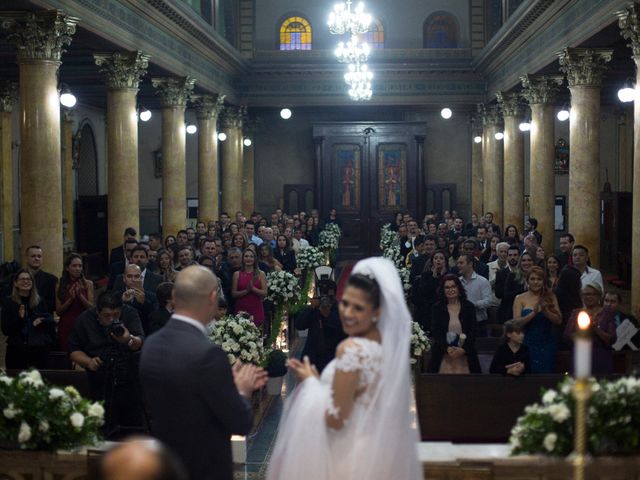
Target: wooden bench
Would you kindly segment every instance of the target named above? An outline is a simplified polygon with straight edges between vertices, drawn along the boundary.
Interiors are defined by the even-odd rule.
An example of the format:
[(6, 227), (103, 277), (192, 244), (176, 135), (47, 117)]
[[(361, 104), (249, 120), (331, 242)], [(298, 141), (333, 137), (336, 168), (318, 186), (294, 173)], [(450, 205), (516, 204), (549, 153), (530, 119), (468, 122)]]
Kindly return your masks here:
[(563, 375), (531, 375), (518, 378), (495, 375), (463, 375), (421, 374), (416, 377), (416, 401), (422, 441), (448, 441), (460, 443), (494, 443), (506, 442), (517, 419), (523, 412), (525, 406), (540, 400), (541, 388), (553, 388), (563, 379)]

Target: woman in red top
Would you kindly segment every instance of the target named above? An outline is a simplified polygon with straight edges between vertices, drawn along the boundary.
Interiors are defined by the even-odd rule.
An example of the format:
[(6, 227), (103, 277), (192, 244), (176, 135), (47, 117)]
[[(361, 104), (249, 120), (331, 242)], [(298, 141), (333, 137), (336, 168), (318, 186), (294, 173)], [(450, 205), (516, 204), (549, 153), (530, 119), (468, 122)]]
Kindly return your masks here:
[(255, 254), (252, 250), (247, 249), (243, 252), (242, 265), (240, 270), (233, 273), (232, 282), (232, 296), (235, 300), (234, 313), (245, 312), (251, 315), (255, 324), (261, 326), (265, 318), (263, 300), (267, 293), (267, 286), (266, 275), (259, 269)]
[(63, 272), (58, 285), (56, 299), (56, 312), (60, 318), (58, 326), (58, 336), (59, 348), (65, 352), (68, 348), (68, 340), (77, 317), (86, 310), (94, 306), (94, 287), (92, 282), (84, 277), (83, 266), (83, 258), (78, 254), (72, 253), (65, 259)]

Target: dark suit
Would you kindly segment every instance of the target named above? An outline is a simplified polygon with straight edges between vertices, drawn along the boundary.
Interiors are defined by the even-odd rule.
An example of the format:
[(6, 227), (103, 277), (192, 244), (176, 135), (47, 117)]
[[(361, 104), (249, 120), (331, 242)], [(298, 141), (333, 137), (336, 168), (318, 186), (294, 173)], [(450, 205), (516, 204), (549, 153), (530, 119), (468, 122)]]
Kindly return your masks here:
[(213, 345), (199, 328), (172, 317), (166, 326), (148, 338), (142, 350), (140, 374), (144, 397), (148, 408), (152, 434), (171, 448), (181, 459), (192, 480), (229, 480), (233, 479), (230, 435), (235, 434), (246, 435), (252, 427), (252, 412), (250, 403), (240, 396), (235, 386), (227, 356), (218, 346)]
[[(432, 349), (431, 360), (428, 367), (429, 373), (438, 373), (442, 359), (446, 352), (448, 345), (446, 340), (446, 336), (449, 326), (449, 313), (446, 304), (436, 303), (432, 308), (431, 330), (434, 342)], [(475, 344), (477, 332), (477, 324), (475, 308), (471, 302), (465, 300), (462, 303), (459, 315), (462, 331), (467, 337), (462, 347), (465, 351), (468, 363), (470, 373), (481, 373), (481, 370)]]
[(123, 245), (119, 245), (111, 250), (109, 260), (109, 265), (113, 265), (115, 263), (120, 262), (124, 262), (125, 258)]
[(114, 288), (115, 281), (117, 277), (123, 275), (127, 263), (123, 260), (110, 264), (109, 269), (109, 280), (107, 288), (109, 290), (113, 290)]
[(318, 308), (307, 307), (300, 312), (295, 318), (294, 324), (296, 329), (301, 330), (308, 329), (308, 334), (301, 357), (308, 356), (312, 364), (314, 364), (320, 373), (330, 361), (334, 358), (338, 344), (347, 337), (342, 328), (337, 306), (333, 304), (328, 317), (324, 317)]
[[(144, 277), (143, 286), (144, 290), (149, 291), (155, 294), (157, 288), (159, 284), (163, 282), (163, 277), (151, 271), (147, 267)], [(124, 288), (123, 274), (118, 274), (113, 283), (113, 290), (123, 290)]]
[(46, 304), (46, 310), (51, 314), (55, 311), (56, 305), (55, 299), (56, 297), (56, 293), (57, 277), (49, 273), (39, 269), (34, 275), (36, 287), (39, 295), (43, 298)]

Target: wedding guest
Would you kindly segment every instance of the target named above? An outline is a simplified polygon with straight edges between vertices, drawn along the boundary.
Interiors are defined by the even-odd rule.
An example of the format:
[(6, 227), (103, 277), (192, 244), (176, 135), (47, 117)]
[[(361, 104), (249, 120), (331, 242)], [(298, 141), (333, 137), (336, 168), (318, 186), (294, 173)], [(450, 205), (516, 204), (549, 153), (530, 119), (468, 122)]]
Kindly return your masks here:
[(554, 290), (557, 298), (562, 316), (562, 323), (558, 326), (554, 328), (555, 337), (560, 350), (569, 350), (572, 345), (564, 340), (564, 332), (574, 310), (583, 307), (581, 292), (582, 288), (580, 272), (572, 266), (566, 265), (560, 272), (557, 284)]
[(505, 340), (495, 352), (490, 368), (490, 373), (495, 374), (518, 376), (531, 372), (531, 366), (529, 353), (527, 345), (523, 345), (524, 333), (522, 325), (517, 320), (508, 320), (504, 325), (504, 334)]
[(549, 282), (550, 288), (555, 291), (558, 283), (560, 272), (560, 259), (555, 255), (549, 255), (545, 261), (545, 266)]
[(505, 229), (505, 234), (504, 241), (512, 245), (518, 246), (522, 251), (522, 246), (519, 233), (517, 228), (514, 224), (509, 224)]
[(433, 307), (431, 325), (431, 330), (434, 343), (428, 371), (432, 373), (481, 373), (480, 365), (475, 348), (475, 343), (477, 326), (475, 306), (466, 299), (465, 289), (456, 275), (446, 274), (441, 280), (438, 292), (438, 301)]
[(494, 235), (487, 241), (488, 245), (482, 252), (479, 258), (480, 262), (487, 264), (495, 261), (498, 257), (497, 250), (497, 246), (499, 242), (499, 238)]
[(101, 459), (101, 480), (187, 480), (188, 478), (182, 465), (178, 459), (156, 439), (148, 438), (134, 438), (122, 443), (116, 443)]
[(533, 257), (528, 252), (524, 252), (520, 257), (518, 264), (514, 271), (510, 272), (507, 276), (504, 283), (503, 294), (501, 305), (501, 309), (503, 310), (503, 318), (505, 321), (513, 318), (513, 306), (516, 296), (526, 291), (526, 277), (533, 264)]
[(166, 249), (169, 249), (171, 246), (172, 245), (177, 243), (177, 240), (175, 236), (173, 235), (168, 235), (166, 238), (165, 236), (164, 245)]
[(125, 258), (125, 254), (124, 247), (126, 241), (131, 239), (137, 241), (137, 231), (132, 227), (127, 227), (124, 232), (123, 237), (123, 243), (112, 249), (109, 256), (109, 266), (117, 262), (124, 262)]
[(176, 249), (176, 252), (178, 261), (178, 265), (176, 266), (176, 270), (180, 271), (181, 270), (195, 264), (194, 258), (194, 254), (193, 250), (191, 246), (186, 244)]
[[(590, 325), (590, 329), (592, 340), (592, 374), (599, 375), (612, 374), (614, 370), (613, 359), (613, 352), (610, 346), (614, 343), (616, 336), (616, 328), (613, 313), (610, 309), (602, 306), (603, 291), (598, 283), (592, 282), (583, 287), (581, 293), (584, 306), (584, 311), (588, 314), (591, 321)], [(573, 338), (577, 328), (577, 319), (581, 309), (575, 309), (567, 324), (564, 336), (565, 341), (569, 342), (573, 342)]]
[(538, 245), (536, 248), (535, 253), (535, 264), (540, 267), (544, 269), (546, 268), (546, 254), (542, 246)]
[(236, 233), (232, 235), (232, 246), (236, 248), (239, 248), (244, 251), (246, 249), (247, 245), (247, 241), (245, 237), (245, 236), (240, 233)]
[(263, 242), (258, 248), (259, 268), (266, 273), (277, 271), (283, 271), (283, 266), (279, 261), (274, 258), (273, 252), (269, 244)]
[(210, 269), (211, 271), (215, 273), (215, 267), (216, 263), (214, 258), (207, 255), (201, 255), (198, 259), (197, 263), (205, 267)]
[(401, 211), (397, 211), (394, 216), (394, 220), (390, 225), (390, 230), (398, 232), (399, 227), (403, 222), (403, 214)]
[(264, 298), (267, 294), (267, 285), (265, 273), (258, 269), (255, 253), (250, 250), (244, 250), (242, 257), (242, 266), (240, 270), (233, 273), (231, 295), (234, 300), (234, 313), (242, 312), (246, 312), (252, 316), (254, 322), (257, 326), (261, 326), (265, 318), (263, 302)]
[(150, 313), (148, 320), (150, 330), (149, 334), (156, 332), (167, 323), (173, 312), (173, 301), (172, 297), (173, 287), (173, 283), (169, 282), (164, 282), (157, 286), (155, 294), (158, 305), (158, 309)]
[(142, 280), (140, 267), (132, 263), (126, 267), (123, 279), (123, 288), (113, 291), (121, 297), (123, 304), (131, 307), (138, 312), (139, 317), (142, 324), (144, 333), (147, 334), (151, 331), (149, 320), (149, 316), (157, 307), (156, 297), (154, 292), (144, 288)]
[(445, 252), (441, 250), (437, 250), (432, 256), (431, 261), (426, 263), (424, 269), (421, 274), (414, 282), (412, 289), (412, 299), (415, 309), (415, 319), (421, 326), (425, 332), (431, 332), (431, 321), (432, 309), (437, 299), (437, 290), (442, 277), (448, 273), (448, 260)]
[(573, 266), (572, 252), (575, 242), (574, 236), (570, 233), (567, 233), (560, 236), (559, 245), (559, 250), (558, 256), (560, 260), (561, 267), (568, 265)]
[(170, 250), (161, 249), (158, 253), (158, 257), (159, 273), (163, 278), (163, 282), (174, 282), (177, 272), (174, 267), (172, 257)]
[(94, 306), (94, 287), (92, 282), (85, 278), (83, 268), (83, 260), (81, 256), (75, 253), (70, 253), (64, 261), (64, 268), (58, 284), (56, 299), (56, 312), (59, 317), (58, 328), (58, 345), (61, 350), (68, 351), (68, 339), (78, 316), (87, 309)]
[(289, 240), (284, 234), (279, 234), (276, 239), (276, 247), (273, 256), (282, 266), (283, 270), (293, 274), (297, 266), (295, 254), (291, 248)]
[(573, 266), (581, 272), (581, 282), (583, 287), (596, 282), (600, 287), (600, 291), (604, 291), (604, 286), (602, 276), (600, 271), (590, 266), (589, 252), (586, 246), (580, 245), (576, 245), (573, 247), (572, 254)]
[(525, 292), (516, 296), (513, 306), (513, 318), (519, 320), (523, 326), (525, 333), (524, 343), (529, 349), (531, 360), (531, 373), (553, 373), (555, 365), (556, 343), (553, 331), (553, 325), (561, 325), (562, 317), (555, 294), (549, 288), (545, 271), (541, 267), (533, 266), (528, 271), (526, 275), (526, 282), (527, 288)]
[(46, 311), (53, 315), (56, 305), (55, 301), (56, 293), (56, 287), (58, 279), (53, 274), (46, 272), (42, 269), (43, 263), (43, 252), (42, 248), (36, 245), (32, 245), (27, 248), (25, 252), (26, 253), (27, 267), (33, 275), (35, 286), (40, 297), (45, 303)]
[(39, 295), (35, 283), (34, 277), (29, 268), (22, 268), (16, 272), (13, 278), (11, 295), (3, 300), (0, 318), (2, 333), (7, 337), (6, 341), (5, 366), (9, 369), (25, 369), (31, 367), (42, 369), (46, 368), (47, 357), (50, 349), (55, 342), (55, 324), (52, 315), (48, 313), (45, 302)]

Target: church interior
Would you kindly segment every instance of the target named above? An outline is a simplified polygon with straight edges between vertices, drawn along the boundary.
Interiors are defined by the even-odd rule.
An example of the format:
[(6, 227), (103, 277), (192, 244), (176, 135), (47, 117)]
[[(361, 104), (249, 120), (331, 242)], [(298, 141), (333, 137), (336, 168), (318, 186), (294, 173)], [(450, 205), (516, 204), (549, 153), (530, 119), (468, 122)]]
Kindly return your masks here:
[[(558, 252), (560, 239), (570, 233), (589, 253), (590, 265), (602, 272), (605, 290), (617, 292), (624, 310), (640, 316), (640, 224), (634, 221), (640, 208), (640, 105), (634, 104), (640, 54), (640, 4), (626, 0), (365, 0), (371, 23), (358, 37), (369, 49), (356, 51), (348, 62), (373, 74), (355, 88), (348, 83), (349, 68), (335, 48), (350, 39), (348, 33), (335, 34), (327, 23), (334, 2), (281, 0), (0, 0), (0, 263), (27, 264), (28, 246), (42, 247), (42, 269), (59, 276), (71, 251), (82, 254), (86, 276), (104, 288), (110, 270), (109, 252), (123, 244), (123, 231), (130, 227), (141, 237), (160, 232), (162, 238), (202, 222), (217, 222), (224, 212), (232, 217), (318, 211), (323, 220), (335, 208), (342, 231), (335, 272), (347, 275), (355, 261), (380, 254), (381, 228), (404, 211), (417, 220), (455, 211), (466, 223), (491, 211), (495, 225), (523, 230), (527, 219), (535, 217), (545, 253)], [(513, 390), (508, 378), (484, 375), (459, 384), (443, 375), (419, 375), (414, 382), (422, 442), (487, 443), (507, 441), (515, 410), (488, 433), (464, 401), (479, 391), (509, 391), (518, 410), (542, 388), (557, 384), (556, 374), (528, 382)], [(259, 404), (256, 425), (235, 478), (263, 478), (282, 405), (280, 397)], [(514, 478), (516, 465), (493, 466), (491, 477), (473, 469), (472, 477), (459, 476), (461, 464), (444, 460), (424, 478)], [(437, 414), (444, 407), (460, 410), (470, 423), (462, 431)], [(630, 352), (616, 360), (620, 373), (630, 373), (638, 360)], [(538, 464), (535, 478), (554, 478), (554, 464)], [(481, 393), (478, 402), (488, 409), (496, 398)], [(296, 384), (287, 376), (282, 397)]]

